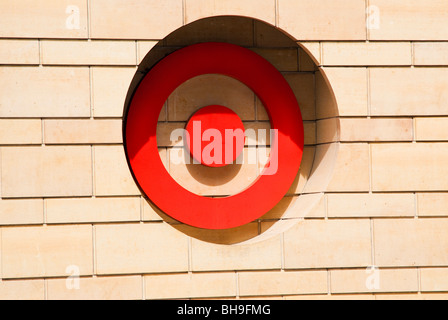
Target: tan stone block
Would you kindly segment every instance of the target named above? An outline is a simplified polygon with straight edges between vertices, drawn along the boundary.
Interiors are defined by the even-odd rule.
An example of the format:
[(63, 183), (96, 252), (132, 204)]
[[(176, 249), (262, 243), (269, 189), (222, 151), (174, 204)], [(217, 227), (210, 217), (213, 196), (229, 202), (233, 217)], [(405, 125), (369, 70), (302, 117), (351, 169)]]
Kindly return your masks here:
[(423, 300), (423, 298), (421, 294), (376, 294), (375, 296), (375, 300), (382, 301), (401, 301), (403, 300), (408, 301), (414, 301)]
[(371, 111), (372, 115), (384, 116), (413, 115), (448, 115), (448, 105), (444, 102), (448, 100), (448, 68), (375, 68), (370, 70)]
[(298, 272), (256, 272), (240, 273), (238, 274), (239, 292), (240, 296), (286, 295), (301, 294), (322, 294), (327, 292), (327, 271), (300, 271)]
[(314, 80), (314, 76), (310, 74), (290, 73), (292, 74), (284, 74), (285, 79), (286, 79), (293, 91), (296, 97), (300, 107), (302, 114), (303, 120), (316, 120), (316, 107), (315, 103), (316, 95)]
[(448, 219), (419, 219), (389, 220), (374, 220), (374, 228), (375, 264), (381, 267), (416, 266), (446, 266), (448, 262), (448, 257), (446, 253), (448, 249), (448, 238), (446, 232), (448, 225)]
[(123, 114), (125, 100), (132, 80), (136, 72), (136, 68), (110, 68), (92, 67), (92, 76), (93, 96), (92, 100), (93, 106), (93, 112), (95, 117), (117, 117), (121, 118)]
[(37, 118), (46, 117), (89, 117), (90, 113), (89, 72), (87, 68), (52, 67), (50, 68), (26, 67), (0, 67), (0, 86), (4, 92), (9, 94), (0, 96), (0, 117), (33, 117)]
[[(143, 203), (142, 208), (143, 212), (142, 213), (143, 217), (143, 221), (163, 221), (161, 214), (163, 214), (158, 208), (149, 201), (145, 199), (142, 200)], [(166, 215), (163, 216), (166, 217)]]
[(122, 144), (122, 120), (44, 120), (44, 138), (45, 144)]
[[(192, 227), (184, 224), (179, 224), (178, 222), (171, 224), (175, 229), (191, 237), (205, 242), (217, 244), (228, 245), (232, 245), (241, 243), (252, 239), (259, 235), (259, 222), (252, 222), (239, 227), (229, 229), (219, 230), (211, 230)], [(169, 218), (173, 220), (175, 219)]]
[(248, 301), (246, 300), (251, 300), (255, 301), (260, 300), (271, 301), (284, 300), (285, 298), (281, 296), (260, 296), (252, 297), (246, 296), (248, 297), (239, 297), (235, 300)]
[(27, 281), (19, 280), (14, 280), (12, 281), (0, 281), (0, 300), (4, 301), (7, 300), (44, 300), (45, 298), (44, 280), (25, 280)]
[[(321, 69), (328, 81), (321, 79), (318, 73), (316, 78), (317, 84), (317, 105), (316, 109), (318, 119), (340, 116), (366, 116), (368, 108), (367, 77), (367, 72), (366, 68), (335, 68), (327, 67)], [(334, 97), (329, 88), (329, 86), (334, 93)], [(332, 106), (336, 102), (335, 108)]]
[(25, 0), (17, 0), (12, 2), (2, 2), (0, 5), (0, 37), (13, 38), (87, 38), (87, 3), (82, 0), (37, 0), (32, 2)]
[(279, 0), (279, 26), (286, 31), (299, 40), (366, 40), (366, 35), (365, 4), (363, 1), (351, 0), (344, 0), (336, 2), (329, 0), (322, 0), (310, 2), (303, 0)]
[(431, 300), (429, 301), (436, 300), (444, 301), (448, 300), (448, 296), (446, 293), (434, 294), (426, 294), (424, 293), (420, 295), (420, 299), (423, 300)]
[(73, 40), (65, 41), (43, 40), (41, 42), (42, 64), (47, 65), (136, 65), (136, 45), (134, 41), (87, 41)]
[(0, 40), (0, 64), (18, 64), (23, 65), (27, 64), (38, 65), (39, 63), (39, 42), (36, 40)]
[(285, 268), (290, 269), (330, 268), (349, 267), (362, 267), (371, 265), (371, 251), (370, 228), (370, 222), (366, 220), (305, 220), (286, 232), (284, 233), (284, 239)]
[(306, 186), (311, 175), (311, 170), (312, 170), (315, 158), (316, 148), (314, 147), (305, 147), (303, 153), (299, 171), (292, 185), (288, 191), (287, 195), (300, 194), (304, 192), (305, 185)]
[(446, 165), (448, 158), (448, 144), (444, 143), (433, 143), (399, 144), (395, 143), (393, 144), (375, 144), (371, 146), (372, 154), (372, 187), (374, 191), (431, 191), (446, 190), (448, 187), (448, 180), (445, 178), (448, 173), (448, 169)]
[(108, 274), (160, 273), (188, 271), (188, 238), (182, 234), (165, 224), (157, 223), (152, 224), (100, 225), (95, 227), (97, 274)]
[(158, 123), (157, 128), (157, 143), (159, 148), (164, 147), (173, 147), (175, 146), (180, 147), (184, 147), (184, 137), (177, 134), (182, 132), (178, 130), (185, 130), (187, 122), (164, 122), (162, 123)]
[(185, 12), (186, 24), (196, 20), (212, 16), (216, 16), (229, 15), (250, 17), (265, 21), (273, 25), (275, 24), (275, 3), (268, 0), (247, 0), (243, 2), (236, 0), (221, 1), (217, 0), (210, 1), (206, 0), (186, 0)]
[(142, 276), (128, 276), (126, 277), (106, 277), (84, 278), (80, 278), (76, 284), (74, 279), (50, 279), (47, 283), (47, 296), (48, 300), (142, 300)]
[(254, 20), (239, 16), (214, 16), (209, 19), (204, 19), (195, 21), (177, 30), (166, 37), (165, 42), (167, 46), (177, 46), (182, 47), (197, 43), (210, 42), (223, 42), (230, 43), (245, 47), (254, 47)]
[(269, 62), (278, 70), (284, 72), (291, 72), (298, 71), (298, 49), (294, 48), (287, 48), (283, 49), (275, 48), (255, 48), (251, 50), (261, 56)]
[(413, 141), (413, 120), (409, 118), (410, 119), (340, 119), (340, 140), (350, 142), (366, 142), (389, 141)]
[(136, 39), (147, 40), (162, 39), (167, 35), (176, 29), (181, 27), (183, 22), (182, 13), (182, 1), (176, 0), (169, 0), (163, 1), (151, 0), (143, 2), (138, 0), (95, 0), (90, 4), (91, 36), (94, 39)]
[(330, 143), (326, 144), (318, 145), (315, 148), (315, 154), (314, 158), (311, 163), (312, 164), (310, 173), (309, 173), (307, 181), (304, 187), (303, 193), (308, 194), (313, 194), (311, 193), (320, 194), (326, 190), (334, 174), (334, 170), (337, 163), (340, 146), (340, 143)]
[(354, 301), (375, 300), (373, 295), (358, 294), (354, 295), (347, 295), (343, 294), (345, 295), (307, 295), (289, 296), (285, 297), (285, 300), (295, 300), (302, 301), (300, 300), (311, 301), (315, 301), (313, 300), (322, 301)]
[(242, 121), (255, 120), (254, 94), (251, 89), (235, 79), (221, 75), (203, 75), (189, 80), (180, 86), (172, 93), (168, 99), (168, 121), (187, 121), (195, 111), (203, 107), (211, 105), (221, 105), (229, 108), (239, 115)]
[(414, 194), (406, 194), (331, 194), (327, 195), (328, 199), (328, 217), (339, 218), (344, 218), (348, 217), (352, 218), (361, 217), (414, 217), (415, 213), (415, 198)]
[(278, 236), (267, 240), (251, 244), (229, 245), (216, 245), (193, 239), (191, 246), (192, 263), (191, 267), (193, 271), (215, 271), (238, 270), (260, 270), (281, 269), (281, 238)]
[[(237, 164), (216, 168), (208, 167), (198, 164), (194, 164), (192, 159), (189, 159), (190, 164), (178, 163), (183, 161), (181, 149), (170, 149), (169, 152), (170, 161), (169, 165), (171, 177), (179, 183), (183, 187), (196, 194), (204, 196), (226, 196), (238, 193), (250, 186), (256, 179), (258, 175), (257, 150), (254, 148), (245, 148), (241, 157), (244, 157), (244, 164)], [(183, 154), (187, 153), (184, 150)]]
[(448, 216), (448, 193), (417, 193), (417, 198), (418, 216)]
[(331, 270), (331, 289), (332, 293), (358, 293), (381, 292), (416, 292), (419, 290), (418, 271), (417, 269), (380, 269), (372, 270), (372, 268), (366, 268), (368, 269), (356, 270)]
[(7, 198), (26, 197), (41, 197), (78, 196), (89, 196), (92, 192), (92, 178), (91, 147), (11, 147), (2, 149), (2, 196)]
[(315, 102), (315, 119), (322, 118), (334, 118), (339, 116), (339, 112), (338, 107), (335, 96), (328, 79), (321, 68), (315, 74), (315, 89), (316, 93)]
[[(284, 73), (283, 75), (287, 81), (293, 91), (295, 95), (301, 111), (303, 120), (306, 121), (312, 121), (316, 119), (316, 105), (315, 103), (316, 95), (314, 75), (310, 74), (296, 73)], [(262, 103), (257, 96), (257, 119), (263, 121), (269, 120), (269, 117)]]
[(0, 200), (0, 225), (11, 225), (34, 224), (43, 224), (43, 200)]
[(415, 118), (415, 139), (418, 141), (448, 141), (448, 118)]
[(412, 63), (412, 59), (411, 55), (412, 51), (410, 42), (368, 42), (323, 42), (323, 65), (328, 66), (396, 66), (403, 65), (410, 66)]
[(429, 3), (425, 3), (418, 0), (372, 0), (369, 4), (378, 8), (379, 20), (380, 23), (379, 28), (372, 28), (369, 32), (371, 40), (446, 40), (448, 37), (448, 13), (445, 0), (434, 0)]
[(4, 145), (25, 144), (42, 144), (42, 133), (41, 120), (18, 120), (0, 119), (0, 144)]
[(94, 148), (94, 155), (95, 161), (94, 165), (95, 179), (95, 195), (100, 196), (140, 195), (140, 192), (131, 174), (126, 158), (123, 146), (98, 146)]
[(311, 194), (309, 195), (305, 195), (302, 197), (308, 197), (308, 198), (313, 200), (320, 197), (320, 199), (304, 214), (299, 213), (295, 215), (299, 217), (302, 216), (306, 218), (325, 218), (327, 209), (326, 206), (327, 206), (326, 201), (327, 201), (325, 196), (322, 196), (318, 194)]
[(228, 297), (236, 296), (236, 278), (235, 273), (201, 273), (197, 274), (182, 274), (145, 276), (145, 294), (146, 299), (175, 299), (198, 298), (205, 298)]
[[(321, 43), (319, 42), (298, 42), (298, 44), (306, 55), (312, 60), (315, 65), (321, 65), (322, 58), (321, 57)], [(300, 61), (299, 59), (299, 63), (300, 65)], [(300, 60), (300, 55), (299, 58)]]
[(246, 135), (245, 146), (259, 146), (259, 149), (267, 149), (261, 147), (270, 146), (271, 144), (271, 130), (272, 128), (270, 122), (266, 121), (260, 122), (244, 122), (244, 127)]
[(448, 54), (447, 56), (448, 48), (448, 42), (418, 42), (413, 44), (414, 54), (414, 64), (418, 66), (422, 65), (443, 66), (448, 65)]
[(138, 41), (137, 44), (137, 63), (140, 64), (146, 56), (154, 47), (158, 42), (156, 41)]
[(448, 289), (448, 268), (423, 268), (420, 270), (421, 286), (421, 291), (426, 292), (446, 292)]
[(334, 172), (326, 191), (347, 191), (356, 192), (369, 191), (370, 186), (369, 163), (369, 144), (340, 144), (338, 157), (335, 163)]
[(310, 56), (305, 50), (301, 49), (299, 49), (299, 71), (302, 72), (313, 72), (317, 70), (317, 66), (315, 62), (315, 58)]
[(340, 142), (340, 118), (331, 118), (329, 119), (321, 120), (316, 122), (316, 142), (319, 144), (336, 142)]
[(80, 199), (51, 199), (45, 200), (46, 204), (46, 221), (48, 224), (57, 223), (82, 223), (105, 222), (140, 221), (140, 198), (88, 198)]
[(276, 28), (266, 23), (261, 21), (255, 20), (254, 26), (255, 42), (255, 47), (269, 47), (276, 48), (295, 47), (296, 45), (294, 39), (290, 38), (287, 34)]
[(68, 276), (68, 267), (73, 266), (77, 268), (80, 275), (87, 275), (92, 274), (93, 269), (92, 244), (92, 226), (75, 226), (8, 228), (2, 229), (2, 248), (3, 278), (24, 278), (43, 277)]

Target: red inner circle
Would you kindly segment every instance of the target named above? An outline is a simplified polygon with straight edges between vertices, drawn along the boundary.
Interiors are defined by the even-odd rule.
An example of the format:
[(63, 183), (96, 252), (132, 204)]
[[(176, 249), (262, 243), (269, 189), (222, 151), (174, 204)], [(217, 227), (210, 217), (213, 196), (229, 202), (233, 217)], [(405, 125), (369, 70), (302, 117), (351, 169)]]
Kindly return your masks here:
[(233, 163), (240, 155), (244, 148), (245, 139), (243, 123), (237, 114), (225, 106), (211, 105), (198, 110), (190, 119), (186, 127), (188, 134), (186, 140), (191, 155), (197, 162), (210, 167), (222, 167)]

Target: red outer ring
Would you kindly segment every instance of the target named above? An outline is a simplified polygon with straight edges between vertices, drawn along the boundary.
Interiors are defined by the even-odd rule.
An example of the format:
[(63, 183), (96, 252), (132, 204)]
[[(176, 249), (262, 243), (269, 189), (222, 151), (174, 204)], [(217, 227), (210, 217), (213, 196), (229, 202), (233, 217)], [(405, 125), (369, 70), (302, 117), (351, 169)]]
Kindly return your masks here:
[[(302, 118), (298, 104), (294, 94), (286, 81), (279, 71), (263, 58), (250, 50), (234, 45), (223, 43), (202, 43), (180, 49), (159, 62), (145, 77), (136, 91), (129, 107), (125, 125), (125, 147), (130, 166), (138, 183), (143, 191), (156, 206), (174, 219), (192, 226), (207, 229), (226, 229), (240, 226), (256, 220), (273, 208), (284, 196), (292, 184), (299, 170), (303, 152), (304, 134)], [(178, 184), (166, 170), (158, 153), (156, 132), (159, 115), (164, 103), (172, 92), (185, 81), (202, 74), (222, 74), (240, 81), (245, 84), (255, 92), (264, 104), (271, 120), (271, 127), (278, 130), (278, 147), (271, 150), (271, 160), (277, 151), (278, 169), (274, 175), (262, 175), (249, 187), (240, 193), (224, 198), (205, 198), (190, 192)]]

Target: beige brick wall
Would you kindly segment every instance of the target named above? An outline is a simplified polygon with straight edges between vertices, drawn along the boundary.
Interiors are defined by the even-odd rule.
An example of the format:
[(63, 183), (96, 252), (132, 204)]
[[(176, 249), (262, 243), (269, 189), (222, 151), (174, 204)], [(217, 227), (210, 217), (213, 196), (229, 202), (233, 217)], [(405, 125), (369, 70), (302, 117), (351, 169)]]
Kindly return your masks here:
[[(238, 299), (268, 297), (274, 299), (448, 299), (448, 63), (448, 2), (444, 0), (317, 0), (313, 1), (297, 0), (89, 0), (17, 0), (0, 2), (0, 299), (112, 299), (215, 298)], [(158, 210), (143, 197), (128, 168), (123, 148), (122, 121), (124, 106), (143, 73), (166, 54), (197, 41), (229, 41), (251, 49), (270, 61), (284, 75), (297, 97), (304, 120), (306, 145), (301, 170), (285, 198), (261, 219), (233, 230), (207, 231), (180, 224)], [(170, 160), (174, 150), (168, 135), (172, 129), (182, 127), (199, 104), (222, 103), (236, 110), (247, 128), (269, 128), (269, 119), (263, 105), (248, 87), (226, 77), (207, 75), (185, 82), (168, 100), (160, 115), (158, 130), (159, 153), (169, 173), (197, 194), (218, 196), (237, 192), (255, 180), (261, 164), (244, 166), (236, 173), (225, 169), (219, 173), (173, 165)], [(245, 148), (266, 147), (264, 143), (249, 140)], [(202, 18), (233, 15), (247, 18), (223, 17), (208, 22)]]

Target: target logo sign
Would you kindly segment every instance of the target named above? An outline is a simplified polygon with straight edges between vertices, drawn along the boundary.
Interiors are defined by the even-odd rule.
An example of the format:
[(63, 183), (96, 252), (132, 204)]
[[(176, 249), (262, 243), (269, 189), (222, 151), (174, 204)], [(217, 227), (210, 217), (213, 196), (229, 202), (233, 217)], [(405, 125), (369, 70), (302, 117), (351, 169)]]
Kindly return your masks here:
[[(165, 213), (178, 221), (195, 227), (207, 229), (229, 229), (249, 223), (261, 217), (275, 206), (286, 194), (298, 173), (302, 157), (304, 142), (304, 133), (301, 113), (295, 96), (285, 79), (278, 70), (263, 58), (250, 50), (234, 45), (223, 43), (202, 43), (183, 48), (169, 55), (151, 69), (137, 88), (131, 101), (125, 121), (125, 150), (131, 170), (141, 189), (153, 204)], [(159, 115), (167, 99), (174, 90), (188, 80), (204, 74), (219, 74), (233, 78), (245, 84), (257, 95), (267, 109), (273, 131), (270, 160), (261, 175), (248, 188), (237, 194), (222, 198), (208, 198), (197, 195), (185, 189), (176, 182), (165, 168), (159, 155), (156, 133)], [(230, 166), (244, 149), (244, 125), (237, 115), (226, 106), (211, 105), (203, 108), (192, 115), (185, 129), (188, 148), (196, 164), (214, 167)], [(275, 166), (271, 165), (275, 161)]]

